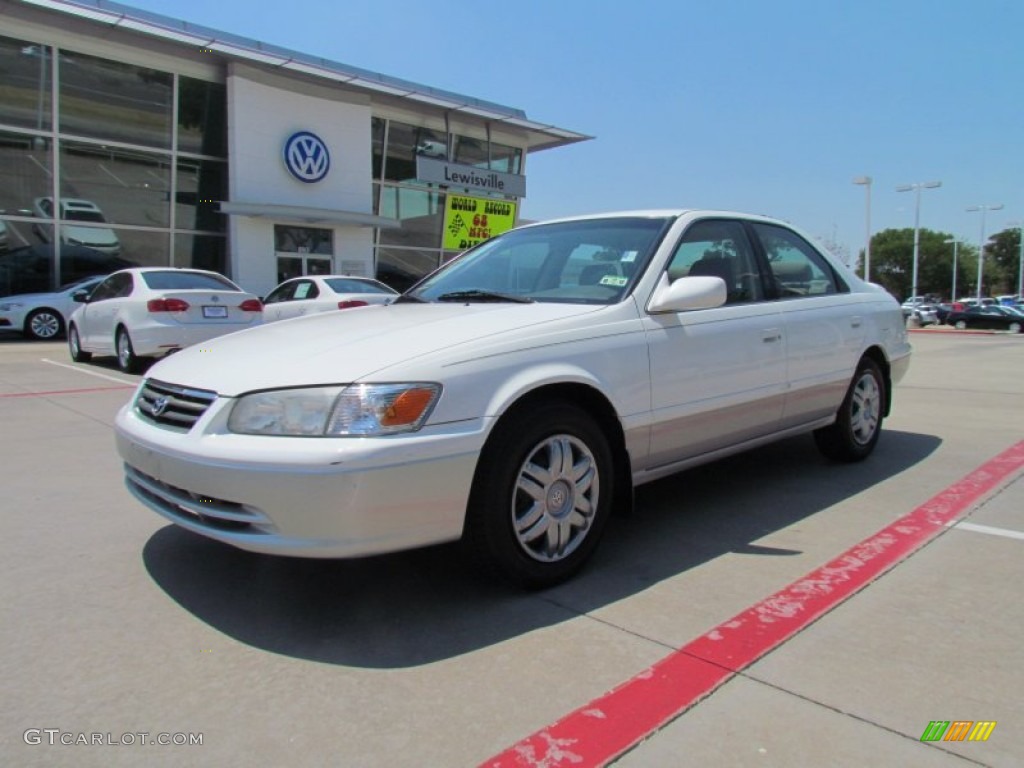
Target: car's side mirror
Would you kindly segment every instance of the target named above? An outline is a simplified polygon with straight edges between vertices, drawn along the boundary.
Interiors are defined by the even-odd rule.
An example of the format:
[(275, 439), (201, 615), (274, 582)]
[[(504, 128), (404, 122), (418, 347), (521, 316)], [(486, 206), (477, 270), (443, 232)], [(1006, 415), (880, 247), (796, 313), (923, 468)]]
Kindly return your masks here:
[(78, 303), (84, 303), (88, 301), (89, 296), (91, 292), (86, 289), (81, 289), (83, 290), (75, 291), (71, 296), (72, 300)]
[(727, 290), (725, 282), (722, 278), (714, 276), (693, 276), (681, 277), (669, 284), (667, 275), (663, 274), (651, 300), (648, 305), (648, 311), (652, 313), (679, 312), (713, 308), (725, 305), (727, 298)]

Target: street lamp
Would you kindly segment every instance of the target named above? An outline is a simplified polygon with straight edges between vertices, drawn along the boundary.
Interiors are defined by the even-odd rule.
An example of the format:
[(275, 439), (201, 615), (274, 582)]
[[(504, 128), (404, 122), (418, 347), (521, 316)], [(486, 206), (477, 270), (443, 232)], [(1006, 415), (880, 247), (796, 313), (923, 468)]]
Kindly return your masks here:
[(946, 244), (953, 243), (953, 260), (952, 281), (950, 301), (952, 302), (956, 302), (957, 271), (958, 257), (958, 246), (961, 240), (955, 237), (944, 240)]
[(853, 184), (865, 186), (866, 196), (866, 224), (865, 226), (866, 234), (865, 258), (863, 275), (866, 282), (870, 280), (871, 228), (870, 220), (871, 202), (871, 190), (872, 178), (869, 176), (861, 176), (853, 179)]
[(919, 252), (919, 227), (920, 201), (921, 189), (926, 188), (937, 188), (941, 186), (942, 181), (930, 181), (898, 186), (895, 191), (902, 192), (915, 190), (915, 215), (914, 226), (913, 257), (911, 301), (916, 300), (917, 295)]
[(985, 215), (987, 211), (1001, 210), (1004, 206), (1001, 204), (971, 206), (965, 209), (968, 212), (981, 212), (981, 231), (979, 245), (978, 267), (977, 290), (976, 297), (979, 303), (982, 297), (982, 286), (984, 257), (985, 235)]
[(1017, 294), (1017, 301), (1024, 301), (1024, 222), (1012, 221), (1007, 223), (1010, 226), (1016, 226), (1019, 230), (1020, 238), (1019, 249), (1018, 279)]

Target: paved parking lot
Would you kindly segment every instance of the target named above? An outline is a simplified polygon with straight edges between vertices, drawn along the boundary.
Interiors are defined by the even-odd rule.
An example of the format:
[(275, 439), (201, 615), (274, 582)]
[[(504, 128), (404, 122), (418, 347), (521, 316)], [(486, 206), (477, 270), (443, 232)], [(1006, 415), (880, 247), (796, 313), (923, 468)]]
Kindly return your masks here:
[[(1019, 590), (1024, 500), (1018, 445), (1024, 440), (1024, 337), (915, 333), (915, 359), (876, 454), (855, 467), (825, 464), (808, 438), (797, 438), (642, 488), (634, 515), (615, 519), (593, 564), (570, 584), (540, 593), (521, 593), (479, 580), (452, 545), (364, 560), (329, 562), (266, 557), (234, 550), (178, 530), (136, 503), (123, 487), (111, 430), (113, 416), (137, 380), (107, 365), (72, 365), (63, 346), (0, 338), (0, 406), (3, 514), (0, 644), (0, 763), (7, 765), (386, 766), (595, 765), (589, 739), (614, 735), (640, 742), (608, 759), (621, 766), (1020, 765), (1024, 762), (1024, 657), (1019, 640), (1024, 622)], [(694, 642), (927, 504), (957, 508), (971, 526), (951, 527), (744, 668), (728, 670), (718, 685), (654, 728), (588, 706), (691, 648)], [(920, 741), (930, 722), (996, 721), (985, 742)], [(582, 710), (601, 726), (561, 740), (556, 723)], [(961, 493), (966, 476), (984, 489), (975, 500)]]

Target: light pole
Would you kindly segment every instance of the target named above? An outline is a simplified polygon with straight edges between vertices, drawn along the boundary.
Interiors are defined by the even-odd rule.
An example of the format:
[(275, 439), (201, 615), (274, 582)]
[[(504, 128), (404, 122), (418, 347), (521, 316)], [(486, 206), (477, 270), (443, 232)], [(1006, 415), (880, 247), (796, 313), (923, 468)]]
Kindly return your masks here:
[(943, 241), (948, 244), (953, 243), (953, 259), (952, 282), (950, 301), (951, 303), (956, 301), (957, 272), (958, 256), (958, 246), (960, 242), (959, 238), (954, 237)]
[(1019, 248), (1018, 280), (1017, 293), (1017, 301), (1024, 301), (1024, 222), (1012, 221), (1007, 225), (1018, 227), (1020, 238)]
[(980, 305), (982, 295), (983, 267), (984, 259), (985, 235), (985, 215), (987, 211), (1001, 210), (1004, 206), (1000, 203), (991, 205), (977, 205), (966, 208), (966, 212), (981, 212), (981, 229), (979, 245), (978, 267), (977, 288), (976, 297)]
[(863, 276), (866, 282), (870, 281), (871, 226), (870, 220), (871, 202), (871, 190), (872, 178), (869, 176), (861, 176), (853, 179), (853, 184), (865, 186), (866, 198), (866, 220), (865, 229), (866, 233), (865, 258)]
[(941, 186), (942, 181), (930, 181), (898, 186), (896, 192), (915, 191), (915, 212), (914, 229), (911, 301), (916, 300), (917, 296), (919, 252), (919, 221), (921, 188), (937, 188)]

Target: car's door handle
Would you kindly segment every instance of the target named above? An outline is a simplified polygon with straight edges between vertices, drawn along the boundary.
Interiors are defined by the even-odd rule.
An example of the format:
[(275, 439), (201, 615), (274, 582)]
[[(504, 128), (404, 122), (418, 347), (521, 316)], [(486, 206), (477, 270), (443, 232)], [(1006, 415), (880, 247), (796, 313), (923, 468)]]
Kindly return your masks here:
[(851, 327), (855, 328), (859, 328), (862, 324), (862, 318), (858, 316), (855, 316), (850, 319)]
[(762, 331), (762, 340), (766, 343), (770, 343), (780, 341), (782, 337), (781, 333), (779, 329), (766, 329)]

